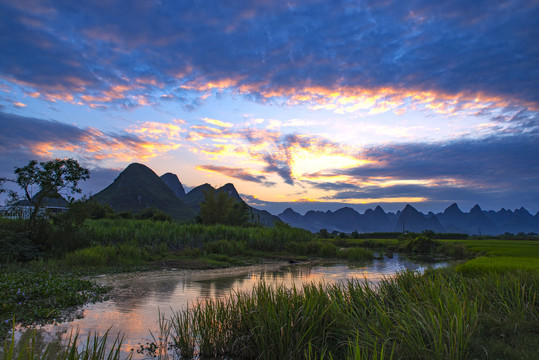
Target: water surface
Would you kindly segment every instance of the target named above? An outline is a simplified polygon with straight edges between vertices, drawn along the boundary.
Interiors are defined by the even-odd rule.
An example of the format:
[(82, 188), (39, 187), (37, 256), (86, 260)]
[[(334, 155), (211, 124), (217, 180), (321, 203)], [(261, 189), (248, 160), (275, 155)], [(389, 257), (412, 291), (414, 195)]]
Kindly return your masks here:
[[(385, 276), (392, 276), (398, 271), (406, 269), (422, 271), (427, 267), (435, 267), (446, 266), (445, 262), (416, 262), (396, 254), (393, 258), (389, 259), (350, 263), (311, 263), (290, 265), (285, 263), (260, 265), (227, 269), (198, 271), (174, 269), (98, 276), (93, 279), (100, 284), (114, 287), (109, 300), (85, 306), (70, 313), (71, 321), (59, 324), (47, 325), (41, 328), (53, 338), (59, 333), (68, 333), (74, 329), (79, 329), (83, 340), (88, 332), (98, 332), (102, 334), (110, 329), (111, 334), (121, 333), (125, 335), (124, 350), (140, 348), (139, 344), (144, 344), (151, 340), (150, 330), (155, 334), (158, 327), (158, 314), (170, 315), (174, 311), (182, 309), (199, 300), (221, 298), (228, 296), (233, 291), (249, 291), (261, 280), (271, 285), (283, 284), (288, 287), (297, 286), (310, 282), (332, 284), (352, 279), (365, 280), (375, 284)], [(143, 355), (135, 354), (134, 359), (143, 358)]]

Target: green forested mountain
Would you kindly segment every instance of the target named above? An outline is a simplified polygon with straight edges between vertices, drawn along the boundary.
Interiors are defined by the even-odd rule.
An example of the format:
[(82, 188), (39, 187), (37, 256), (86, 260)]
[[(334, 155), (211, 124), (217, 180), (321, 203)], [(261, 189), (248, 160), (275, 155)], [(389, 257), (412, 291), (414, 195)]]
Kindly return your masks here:
[(147, 208), (154, 207), (168, 214), (178, 220), (191, 220), (195, 218), (196, 214), (194, 210), (177, 196), (164, 181), (147, 166), (137, 163), (132, 163), (114, 180), (112, 184), (92, 197), (100, 203), (108, 204), (116, 211), (130, 211), (137, 212)]
[[(176, 174), (168, 173), (160, 177), (145, 165), (134, 163), (128, 166), (115, 180), (112, 184), (92, 197), (99, 202), (108, 204), (116, 211), (130, 211), (136, 212), (151, 207), (156, 208), (170, 215), (177, 220), (193, 220), (200, 210), (200, 205), (204, 200), (204, 193), (210, 191), (225, 192), (237, 202), (245, 203), (238, 193), (233, 184), (229, 183), (218, 189), (213, 188), (210, 184), (204, 184), (194, 188), (186, 194)], [(254, 221), (266, 226), (270, 226), (280, 219), (266, 211), (248, 207), (254, 216)]]

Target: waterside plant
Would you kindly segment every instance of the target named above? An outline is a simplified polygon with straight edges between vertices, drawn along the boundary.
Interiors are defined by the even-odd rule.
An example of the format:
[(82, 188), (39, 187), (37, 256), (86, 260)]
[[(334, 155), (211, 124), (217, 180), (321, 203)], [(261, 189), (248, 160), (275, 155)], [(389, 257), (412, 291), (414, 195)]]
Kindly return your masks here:
[[(273, 288), (261, 283), (249, 293), (236, 293), (228, 298), (196, 303), (189, 309), (177, 312), (168, 321), (165, 338), (180, 357), (188, 359), (195, 357), (206, 358), (265, 359), (345, 358), (354, 359), (465, 359), (471, 357), (484, 358), (533, 359), (535, 347), (523, 346), (515, 352), (521, 342), (527, 343), (536, 336), (539, 330), (539, 301), (537, 294), (539, 279), (534, 273), (523, 271), (469, 277), (450, 269), (429, 271), (423, 275), (408, 271), (386, 279), (376, 286), (354, 280), (345, 284), (329, 285), (307, 285), (300, 289), (280, 287)], [(505, 347), (498, 345), (505, 342)]]

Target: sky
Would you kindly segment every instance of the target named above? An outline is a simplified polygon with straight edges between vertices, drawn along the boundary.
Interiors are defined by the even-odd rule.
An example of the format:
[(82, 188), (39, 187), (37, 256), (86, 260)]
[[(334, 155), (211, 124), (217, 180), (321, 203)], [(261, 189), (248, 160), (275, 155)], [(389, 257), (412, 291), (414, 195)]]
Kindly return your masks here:
[(174, 172), (187, 189), (206, 183), (218, 187), (231, 182), (250, 205), (277, 214), (289, 207), (301, 213), (310, 209), (327, 211), (349, 206), (360, 211), (380, 205), (387, 211), (397, 211), (409, 203), (421, 211), (442, 211), (455, 201), (464, 212), (476, 204), (487, 210), (526, 208), (535, 215), (539, 207), (539, 1), (383, 0), (372, 1), (316, 0), (264, 1), (162, 0), (96, 1), (0, 0), (0, 177), (14, 178), (13, 171), (34, 159), (73, 158), (91, 170), (91, 178), (82, 186), (87, 194), (100, 192), (131, 162), (143, 163), (159, 174)]

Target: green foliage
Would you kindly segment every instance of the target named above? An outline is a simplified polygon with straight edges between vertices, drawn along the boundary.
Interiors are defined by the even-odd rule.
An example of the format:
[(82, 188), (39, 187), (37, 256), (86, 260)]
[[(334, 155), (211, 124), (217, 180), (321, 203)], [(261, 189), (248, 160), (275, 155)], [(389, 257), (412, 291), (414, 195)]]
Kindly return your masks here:
[[(25, 198), (34, 208), (31, 215), (31, 220), (34, 221), (38, 213), (38, 209), (42, 206), (43, 202), (46, 198), (52, 198), (59, 197), (62, 190), (68, 190), (71, 194), (82, 192), (77, 183), (89, 179), (89, 170), (80, 166), (76, 160), (72, 159), (56, 159), (44, 162), (39, 162), (32, 160), (24, 167), (15, 169), (15, 173), (16, 177), (15, 182), (23, 190)], [(38, 189), (38, 193), (32, 194), (34, 186)]]
[(40, 248), (32, 241), (30, 228), (27, 221), (0, 218), (0, 247), (2, 250), (0, 253), (0, 258), (2, 262), (21, 261), (27, 261), (38, 257), (42, 254)]
[(107, 289), (95, 285), (89, 281), (82, 280), (70, 275), (59, 276), (41, 271), (32, 271), (25, 270), (16, 272), (6, 272), (0, 273), (0, 335), (4, 335), (11, 325), (12, 321), (25, 323), (40, 322), (50, 322), (61, 317), (61, 310), (70, 306), (74, 306), (101, 299), (103, 294)]
[(76, 224), (82, 224), (85, 219), (100, 219), (105, 218), (114, 214), (113, 209), (107, 204), (102, 204), (93, 199), (88, 199), (84, 196), (82, 199), (72, 202), (69, 206), (69, 215), (73, 220)]
[(320, 251), (320, 256), (330, 258), (335, 258), (337, 254), (338, 248), (334, 244), (330, 243), (324, 243), (321, 247), (319, 251)]
[(203, 249), (205, 253), (212, 254), (224, 254), (229, 256), (242, 255), (245, 251), (245, 245), (243, 242), (237, 241), (221, 240), (217, 240), (219, 241), (209, 242), (204, 244)]
[[(13, 326), (10, 342), (6, 339), (4, 343), (3, 350), (0, 346), (0, 355), (3, 360), (68, 360), (120, 360), (123, 341), (123, 337), (118, 334), (113, 340), (112, 345), (108, 346), (109, 338), (109, 334), (108, 330), (102, 337), (95, 333), (89, 333), (87, 337), (86, 341), (80, 341), (78, 329), (75, 333), (72, 332), (62, 345), (55, 342), (44, 345), (41, 332), (34, 330), (27, 330), (18, 341), (15, 338), (15, 326)], [(133, 352), (122, 358), (127, 360), (132, 358)]]
[(204, 200), (200, 205), (200, 212), (197, 218), (197, 222), (207, 225), (211, 225), (220, 224), (236, 226), (244, 226), (248, 224), (249, 218), (249, 207), (243, 202), (238, 202), (224, 191), (215, 191), (214, 189), (210, 189), (203, 192), (204, 194)]
[(457, 271), (468, 274), (497, 273), (507, 273), (505, 272), (524, 270), (531, 271), (535, 271), (539, 274), (539, 261), (537, 257), (503, 257), (505, 256), (488, 257), (482, 256), (470, 260), (463, 264), (457, 266)]
[(431, 238), (427, 235), (421, 235), (414, 238), (404, 240), (404, 243), (400, 247), (400, 249), (409, 252), (420, 253), (425, 254), (433, 252), (439, 245), (439, 243)]
[(347, 259), (351, 261), (357, 261), (370, 260), (374, 259), (374, 253), (370, 250), (357, 247), (352, 247), (354, 248), (349, 248), (344, 251), (344, 253)]
[(537, 239), (533, 240), (518, 240), (496, 239), (480, 239), (456, 240), (451, 242), (464, 245), (471, 251), (491, 256), (503, 256), (526, 257), (539, 257), (539, 242)]
[(285, 249), (285, 245), (293, 241), (298, 242), (307, 242), (312, 240), (313, 236), (309, 231), (286, 227), (276, 227), (272, 228), (260, 227), (242, 227), (222, 225), (182, 224), (178, 223), (145, 221), (139, 220), (121, 220), (103, 219), (101, 220), (89, 220), (85, 222), (84, 230), (93, 240), (96, 244), (111, 245), (132, 241), (140, 247), (146, 247), (150, 249), (156, 249), (161, 243), (165, 243), (172, 250), (181, 250), (185, 248), (201, 248), (207, 243), (223, 240), (242, 242), (247, 250), (270, 251), (281, 251)]
[(456, 243), (451, 243), (445, 242), (436, 248), (436, 252), (442, 254), (449, 256), (456, 259), (462, 259), (471, 256), (470, 252), (468, 250), (465, 245)]
[(151, 260), (153, 255), (154, 256), (161, 252), (152, 251), (148, 252), (146, 248), (140, 247), (133, 243), (126, 242), (121, 244), (105, 246), (97, 245), (90, 247), (77, 250), (66, 254), (64, 264), (69, 267), (94, 267), (117, 266), (136, 265), (144, 263), (147, 260)]
[(156, 208), (152, 207), (145, 209), (133, 216), (134, 219), (146, 220), (159, 221), (173, 221), (172, 217), (171, 216)]

